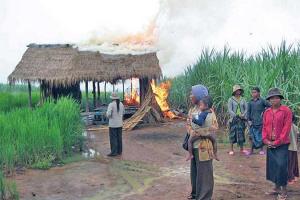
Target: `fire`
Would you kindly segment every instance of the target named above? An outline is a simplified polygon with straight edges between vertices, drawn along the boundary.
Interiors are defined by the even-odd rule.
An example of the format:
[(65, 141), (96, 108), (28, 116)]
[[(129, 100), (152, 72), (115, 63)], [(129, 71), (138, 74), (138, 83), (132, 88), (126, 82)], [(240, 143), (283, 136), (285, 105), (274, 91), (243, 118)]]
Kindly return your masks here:
[(92, 36), (89, 40), (81, 44), (76, 45), (80, 50), (99, 51), (103, 53), (114, 54), (136, 54), (156, 51), (157, 50), (155, 45), (157, 41), (157, 37), (155, 31), (156, 26), (154, 21), (152, 21), (145, 30), (137, 33), (125, 35), (112, 34), (104, 35), (100, 37), (97, 35)]
[(126, 93), (124, 97), (124, 104), (127, 105), (132, 106), (136, 106), (140, 104), (140, 97), (138, 93), (138, 80), (140, 79), (132, 79), (131, 83), (130, 92)]
[(140, 97), (139, 96), (136, 88), (134, 88), (131, 94), (125, 94), (125, 98), (124, 101), (125, 105), (133, 106), (134, 104), (134, 106), (139, 105), (140, 101)]
[(154, 80), (152, 80), (151, 84), (151, 88), (152, 88), (154, 95), (155, 93), (155, 98), (163, 113), (164, 117), (166, 117), (172, 119), (176, 118), (177, 117), (171, 110), (170, 112), (170, 107), (167, 101), (168, 96), (169, 94), (169, 90), (171, 86), (171, 82), (169, 81), (164, 82), (157, 86), (156, 85)]
[(145, 46), (143, 45), (149, 46), (147, 45), (152, 46), (156, 42), (156, 38), (154, 33), (155, 29), (155, 21), (151, 22), (147, 28), (144, 32), (140, 32), (135, 34), (122, 37), (116, 39), (117, 44), (118, 43), (122, 43), (134, 45), (140, 45)]

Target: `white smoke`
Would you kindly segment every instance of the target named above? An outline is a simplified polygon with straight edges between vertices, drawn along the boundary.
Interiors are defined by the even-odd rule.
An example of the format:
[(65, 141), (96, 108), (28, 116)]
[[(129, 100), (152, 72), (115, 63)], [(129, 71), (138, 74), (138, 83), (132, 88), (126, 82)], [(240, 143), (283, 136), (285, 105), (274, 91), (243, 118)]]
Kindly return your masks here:
[(300, 39), (300, 1), (296, 0), (213, 0), (162, 0), (161, 7), (157, 20), (157, 28), (156, 32), (158, 39), (158, 49), (160, 50), (158, 54), (163, 71), (165, 76), (174, 76), (184, 71), (187, 66), (195, 62), (200, 54), (202, 49), (206, 47), (220, 49), (227, 45), (233, 50), (243, 50), (250, 54), (258, 51), (270, 44), (275, 45), (279, 45), (284, 38), (289, 42), (298, 42)]
[[(204, 47), (222, 49), (226, 44), (234, 50), (244, 49), (250, 54), (258, 51), (269, 44), (279, 45), (284, 38), (289, 42), (298, 42), (300, 38), (300, 0), (159, 0), (121, 0), (29, 0), (25, 1), (11, 0), (1, 0), (0, 13), (0, 81), (5, 82), (7, 77), (20, 60), (22, 55), (26, 49), (26, 45), (30, 43), (79, 43), (87, 41), (95, 35), (103, 41), (110, 42), (110, 38), (116, 38), (141, 32), (143, 26), (147, 31), (147, 25), (153, 21), (155, 25), (154, 31), (155, 41), (154, 49), (158, 49), (158, 56), (165, 76), (174, 76), (182, 72), (189, 65), (195, 63)], [(104, 43), (102, 51), (114, 52), (114, 46)], [(124, 53), (126, 48), (120, 44), (119, 52)], [(140, 51), (139, 47), (135, 45), (133, 51)]]

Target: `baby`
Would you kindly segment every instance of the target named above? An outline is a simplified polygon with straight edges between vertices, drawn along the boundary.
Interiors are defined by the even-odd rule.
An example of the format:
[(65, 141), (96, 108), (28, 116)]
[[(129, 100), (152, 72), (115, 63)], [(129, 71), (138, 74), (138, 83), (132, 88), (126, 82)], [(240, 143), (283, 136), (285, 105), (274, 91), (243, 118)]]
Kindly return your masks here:
[[(201, 112), (201, 113), (192, 117), (192, 121), (191, 126), (194, 131), (196, 131), (204, 127), (207, 116), (211, 114), (212, 113), (211, 111), (213, 103), (211, 97), (208, 96), (201, 99), (199, 103), (199, 108)], [(214, 157), (218, 162), (219, 160), (219, 159), (217, 155), (217, 144), (216, 139), (214, 134), (210, 132), (201, 132), (200, 136), (195, 135), (191, 135), (189, 139), (188, 146), (189, 156), (187, 157), (187, 161), (192, 159), (194, 157), (193, 154), (193, 143), (198, 140), (202, 138), (204, 138), (208, 139), (212, 142), (213, 148)]]

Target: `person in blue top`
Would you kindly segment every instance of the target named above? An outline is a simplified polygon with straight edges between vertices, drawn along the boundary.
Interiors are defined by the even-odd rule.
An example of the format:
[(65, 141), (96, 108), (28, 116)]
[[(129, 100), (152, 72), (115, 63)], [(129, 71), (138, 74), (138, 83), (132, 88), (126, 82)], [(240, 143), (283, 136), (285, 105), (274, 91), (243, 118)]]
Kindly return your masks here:
[(253, 154), (255, 148), (256, 149), (260, 149), (259, 155), (264, 155), (263, 147), (262, 134), (263, 114), (266, 109), (270, 107), (270, 103), (268, 102), (260, 96), (260, 88), (256, 87), (253, 87), (251, 92), (252, 98), (248, 104), (247, 117), (248, 123), (250, 127), (250, 132), (251, 150), (250, 154)]

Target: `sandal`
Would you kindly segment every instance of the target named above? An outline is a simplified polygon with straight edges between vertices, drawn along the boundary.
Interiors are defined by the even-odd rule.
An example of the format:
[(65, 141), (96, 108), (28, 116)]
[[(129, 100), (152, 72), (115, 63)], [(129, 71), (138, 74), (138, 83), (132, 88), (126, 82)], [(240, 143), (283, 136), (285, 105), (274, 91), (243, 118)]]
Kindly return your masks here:
[(271, 190), (273, 191), (265, 192), (266, 195), (279, 195), (279, 191), (275, 190)]
[(286, 200), (287, 199), (287, 195), (285, 194), (278, 194), (277, 199), (278, 200)]
[(229, 151), (228, 154), (232, 156), (234, 155), (234, 151)]
[(294, 180), (290, 180), (289, 179), (288, 184), (291, 185), (295, 184), (295, 180), (293, 179)]
[(190, 194), (187, 198), (187, 199), (192, 200), (196, 199), (194, 195)]
[(247, 156), (251, 155), (251, 153), (249, 151), (245, 150), (241, 151), (240, 153)]

